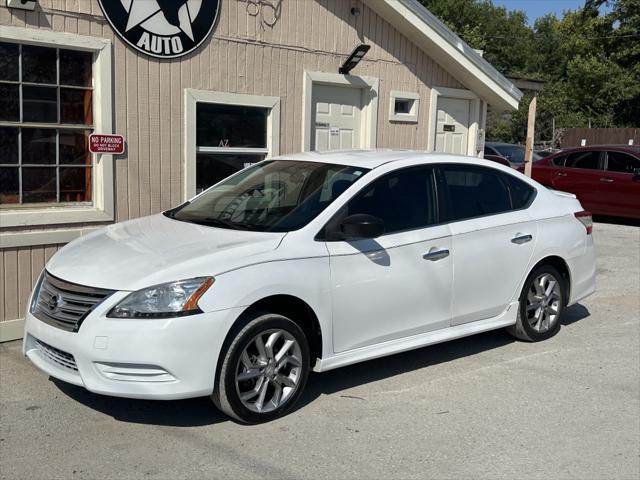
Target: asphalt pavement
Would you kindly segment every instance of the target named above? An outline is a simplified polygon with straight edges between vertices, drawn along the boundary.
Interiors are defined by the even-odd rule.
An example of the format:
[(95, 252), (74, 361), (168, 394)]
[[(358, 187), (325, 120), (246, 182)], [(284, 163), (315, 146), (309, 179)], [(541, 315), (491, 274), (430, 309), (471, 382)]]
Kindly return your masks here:
[(598, 253), (598, 292), (565, 312), (561, 332), (549, 341), (533, 344), (516, 341), (500, 330), (312, 376), (299, 408), (287, 417), (259, 426), (242, 426), (227, 419), (213, 407), (208, 398), (169, 402), (128, 400), (102, 396), (50, 379), (22, 357), (19, 342), (0, 344), (0, 479), (78, 478), (96, 479), (139, 478), (339, 478), (636, 479), (640, 478), (640, 227), (597, 223), (594, 232)]

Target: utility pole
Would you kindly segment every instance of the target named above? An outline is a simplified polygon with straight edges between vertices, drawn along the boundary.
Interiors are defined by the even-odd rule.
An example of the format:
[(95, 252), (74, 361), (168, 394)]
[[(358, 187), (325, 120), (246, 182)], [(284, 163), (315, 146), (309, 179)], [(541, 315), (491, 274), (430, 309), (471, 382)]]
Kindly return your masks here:
[(529, 106), (528, 119), (527, 131), (525, 149), (525, 175), (532, 177), (532, 164), (534, 140), (537, 99), (537, 95), (533, 97)]

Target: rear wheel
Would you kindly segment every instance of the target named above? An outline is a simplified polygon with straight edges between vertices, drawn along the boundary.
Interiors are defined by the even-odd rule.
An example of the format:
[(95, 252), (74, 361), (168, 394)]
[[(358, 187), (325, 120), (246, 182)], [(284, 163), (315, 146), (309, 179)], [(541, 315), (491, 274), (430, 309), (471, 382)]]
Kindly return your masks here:
[(556, 269), (549, 265), (542, 265), (531, 272), (524, 285), (520, 298), (519, 309), (516, 324), (507, 328), (508, 332), (518, 339), (529, 341), (540, 341), (554, 336), (560, 329), (560, 318), (566, 302), (566, 287), (564, 279)]
[(225, 353), (217, 383), (212, 396), (214, 403), (226, 414), (244, 423), (258, 423), (272, 420), (289, 412), (302, 393), (309, 373), (309, 351), (308, 342), (304, 333), (296, 323), (284, 316), (273, 314), (257, 314), (235, 336)]

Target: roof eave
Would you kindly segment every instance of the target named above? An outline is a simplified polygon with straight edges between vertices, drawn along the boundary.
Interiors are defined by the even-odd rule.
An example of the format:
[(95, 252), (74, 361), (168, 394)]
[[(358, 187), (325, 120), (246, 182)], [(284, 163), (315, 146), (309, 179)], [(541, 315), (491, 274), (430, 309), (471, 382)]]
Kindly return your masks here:
[(416, 0), (364, 0), (370, 7), (410, 39), (421, 49), (437, 62), (461, 83), (485, 100), (497, 110), (516, 110), (523, 93), (473, 49)]

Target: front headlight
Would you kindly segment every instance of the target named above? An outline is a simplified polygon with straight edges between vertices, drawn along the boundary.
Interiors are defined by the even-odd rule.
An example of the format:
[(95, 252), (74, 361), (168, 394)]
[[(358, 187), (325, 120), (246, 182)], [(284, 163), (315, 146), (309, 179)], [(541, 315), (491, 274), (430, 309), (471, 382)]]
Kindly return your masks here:
[(126, 297), (108, 313), (107, 317), (118, 318), (167, 318), (202, 313), (197, 304), (200, 298), (214, 282), (214, 277), (202, 277), (167, 283), (146, 288), (130, 294)]

